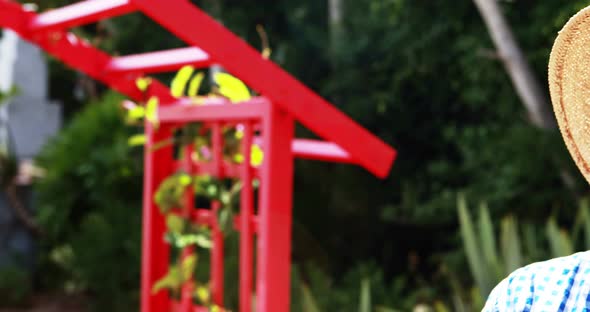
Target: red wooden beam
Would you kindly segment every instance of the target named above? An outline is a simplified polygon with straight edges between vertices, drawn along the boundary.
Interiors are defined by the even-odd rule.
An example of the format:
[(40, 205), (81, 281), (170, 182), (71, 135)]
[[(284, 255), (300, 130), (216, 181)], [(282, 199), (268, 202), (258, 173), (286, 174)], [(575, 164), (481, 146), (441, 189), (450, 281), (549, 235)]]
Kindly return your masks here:
[[(191, 212), (189, 220), (194, 224), (200, 225), (204, 225), (209, 227), (213, 227), (214, 215), (214, 210), (202, 208), (198, 208), (200, 209), (195, 209)], [(253, 233), (258, 233), (258, 216), (252, 215), (249, 219), (249, 225), (251, 228)], [(242, 222), (241, 213), (234, 216), (232, 221), (234, 229), (237, 231), (241, 231), (241, 220)], [(179, 216), (183, 216), (181, 212), (177, 210), (173, 210), (172, 213)]]
[(102, 19), (130, 13), (136, 9), (129, 0), (86, 0), (56, 9), (53, 9), (44, 13), (40, 14), (33, 18), (29, 26), (30, 31), (38, 32), (52, 30), (61, 30), (98, 21)]
[(32, 19), (29, 25), (29, 30), (35, 32), (54, 30), (61, 30), (98, 21), (102, 19), (112, 17), (129, 13), (135, 10), (130, 0), (87, 0), (56, 9), (54, 9), (38, 15)]
[[(263, 122), (263, 143), (265, 147), (264, 161), (261, 168), (261, 182), (259, 192), (258, 219), (257, 262), (256, 270), (257, 278), (257, 304), (256, 311), (270, 312), (279, 311), (289, 311), (290, 301), (291, 246), (293, 175), (293, 156), (291, 150), (291, 143), (294, 132), (294, 121), (292, 116), (286, 113), (276, 105), (271, 105), (268, 113)], [(245, 307), (240, 307), (241, 312)]]
[(196, 121), (240, 121), (260, 119), (263, 115), (270, 105), (268, 100), (263, 97), (256, 97), (244, 102), (235, 104), (224, 98), (217, 98), (207, 99), (200, 105), (196, 104), (190, 99), (182, 99), (174, 104), (159, 108), (158, 117), (161, 122), (170, 123), (180, 123)]
[(182, 307), (181, 303), (173, 300), (170, 303), (170, 309), (168, 310), (163, 310), (161, 311), (180, 312), (210, 312), (211, 310), (210, 308), (202, 306), (195, 305), (189, 310), (183, 310)]
[(324, 161), (346, 163), (355, 163), (354, 159), (350, 155), (349, 153), (336, 144), (329, 142), (305, 139), (295, 139), (292, 143), (292, 150), (295, 157), (306, 159)]
[(4, 27), (9, 28), (20, 34), (21, 34), (27, 30), (27, 25), (34, 13), (28, 12), (19, 4), (8, 0), (0, 0), (0, 27)]
[(241, 144), (241, 152), (244, 158), (241, 167), (240, 179), (242, 186), (240, 193), (240, 223), (239, 260), (240, 269), (239, 270), (239, 301), (240, 311), (245, 312), (250, 312), (252, 308), (253, 268), (253, 230), (251, 226), (254, 212), (253, 177), (251, 166), (251, 151), (253, 140), (253, 126), (248, 122), (244, 124), (243, 136)]
[[(336, 144), (317, 140), (305, 139), (294, 139), (291, 144), (293, 156), (304, 159), (344, 163), (356, 163), (349, 153)], [(263, 149), (264, 149), (262, 138), (258, 137), (253, 141)]]
[[(165, 104), (175, 100), (167, 87), (155, 79), (145, 93), (136, 88), (135, 80), (140, 75), (132, 75), (124, 76), (107, 74), (104, 70), (111, 60), (110, 55), (93, 47), (86, 41), (76, 36), (72, 33), (61, 30), (41, 33), (32, 31), (28, 27), (37, 16), (34, 12), (27, 12), (20, 5), (9, 0), (0, 0), (0, 27), (10, 28), (16, 32), (23, 38), (39, 46), (48, 53), (69, 66), (86, 74), (96, 80), (123, 94), (136, 101), (144, 101), (150, 96), (157, 96)], [(91, 0), (87, 2), (102, 2), (105, 0)]]
[(152, 52), (118, 57), (114, 57), (105, 68), (106, 72), (119, 74), (126, 73), (153, 73), (177, 70), (186, 65), (191, 65), (197, 68), (207, 67), (211, 64), (211, 60), (208, 54), (202, 50), (196, 47), (187, 47), (162, 51)]
[[(395, 150), (373, 135), (272, 62), (263, 58), (260, 53), (188, 1), (180, 0), (157, 1), (147, 0), (133, 0), (140, 10), (190, 45), (200, 47), (221, 63), (227, 70), (237, 76), (261, 94), (266, 96), (293, 116), (298, 121), (321, 137), (337, 144), (349, 152), (358, 163), (377, 176), (384, 177), (388, 175), (396, 154)], [(194, 31), (197, 28), (204, 31)]]
[(219, 221), (217, 217), (221, 208), (221, 204), (218, 200), (211, 203), (211, 209), (214, 216), (211, 226), (211, 233), (213, 245), (211, 249), (211, 272), (210, 285), (212, 300), (216, 305), (220, 306), (224, 305), (224, 241), (224, 235), (220, 228)]
[[(199, 175), (204, 175), (219, 176), (231, 178), (238, 178), (240, 174), (239, 164), (232, 163), (227, 161), (221, 162), (221, 166), (217, 166), (216, 164), (212, 163), (199, 162), (194, 165), (195, 167), (192, 173)], [(252, 168), (255, 177), (259, 177), (259, 172), (258, 168)], [(180, 166), (176, 166), (177, 168), (181, 168)]]
[(148, 312), (165, 311), (169, 303), (168, 293), (164, 291), (152, 295), (152, 286), (167, 273), (169, 264), (169, 247), (163, 238), (166, 228), (165, 220), (153, 198), (161, 182), (173, 172), (173, 151), (171, 146), (161, 148), (153, 150), (155, 144), (170, 137), (171, 133), (167, 128), (154, 129), (150, 123), (145, 123), (147, 141), (144, 150), (144, 184), (143, 188), (142, 247), (141, 282), (141, 312)]

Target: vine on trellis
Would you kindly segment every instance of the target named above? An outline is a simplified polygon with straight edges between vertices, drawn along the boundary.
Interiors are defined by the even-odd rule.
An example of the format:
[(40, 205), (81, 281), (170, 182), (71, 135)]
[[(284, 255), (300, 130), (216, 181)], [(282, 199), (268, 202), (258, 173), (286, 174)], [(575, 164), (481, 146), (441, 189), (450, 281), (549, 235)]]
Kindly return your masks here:
[[(226, 179), (222, 180), (206, 175), (194, 175), (181, 169), (168, 177), (160, 184), (153, 199), (166, 219), (167, 230), (165, 238), (175, 252), (177, 259), (170, 266), (167, 274), (153, 285), (153, 293), (168, 289), (172, 297), (179, 297), (183, 287), (187, 282), (193, 285), (192, 296), (194, 301), (209, 307), (210, 311), (223, 312), (222, 308), (212, 303), (208, 282), (198, 282), (194, 276), (198, 261), (198, 249), (211, 249), (211, 233), (208, 227), (191, 223), (182, 212), (196, 207), (185, 207), (186, 203), (185, 197), (188, 191), (190, 196), (203, 198), (211, 203), (216, 202), (221, 203), (217, 218), (222, 233), (227, 235), (230, 231), (233, 218), (233, 208), (241, 188), (240, 179)], [(227, 73), (216, 73), (213, 78), (216, 84), (206, 96), (198, 96), (204, 77), (203, 71), (194, 74), (194, 67), (186, 66), (178, 71), (170, 86), (171, 94), (177, 98), (188, 96), (194, 105), (201, 105), (210, 97), (224, 97), (234, 103), (245, 101), (251, 98), (250, 91), (244, 83)], [(154, 149), (169, 145), (178, 147), (180, 157), (191, 157), (182, 161), (212, 161), (210, 130), (201, 123), (189, 123), (176, 130), (172, 139), (155, 143)], [(241, 141), (244, 134), (242, 125), (222, 127), (224, 141), (223, 154), (224, 160), (239, 164), (244, 161), (244, 157), (240, 152)], [(157, 113), (158, 101), (157, 97), (152, 97), (143, 105), (136, 105), (128, 102), (124, 104), (127, 111), (127, 123), (137, 125), (144, 119), (155, 127), (159, 126)], [(260, 166), (264, 156), (260, 147), (254, 143), (251, 147), (251, 165)], [(137, 88), (145, 92), (151, 83), (151, 78), (141, 78), (136, 81)], [(146, 141), (145, 135), (136, 135), (129, 138), (129, 145), (143, 145)], [(184, 152), (187, 146), (193, 147), (189, 154)], [(257, 186), (256, 180), (253, 186)]]

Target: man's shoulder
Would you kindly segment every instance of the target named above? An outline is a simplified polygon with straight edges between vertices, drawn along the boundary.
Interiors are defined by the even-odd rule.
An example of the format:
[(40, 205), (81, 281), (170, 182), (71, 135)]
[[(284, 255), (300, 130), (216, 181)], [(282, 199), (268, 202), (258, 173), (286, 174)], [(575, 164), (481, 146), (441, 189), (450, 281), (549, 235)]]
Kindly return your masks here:
[(524, 275), (534, 277), (548, 273), (552, 275), (557, 271), (561, 270), (568, 272), (576, 267), (578, 267), (584, 262), (590, 261), (590, 251), (586, 251), (563, 257), (555, 258), (544, 261), (533, 263), (516, 270), (508, 276), (508, 279)]
[[(581, 276), (590, 276), (590, 251), (586, 251), (567, 256), (531, 264), (516, 270), (501, 282), (491, 293), (483, 311), (526, 311), (534, 305), (541, 304), (546, 307), (555, 307), (557, 311), (563, 311), (564, 305), (575, 305), (581, 295), (585, 303), (590, 291), (589, 286), (584, 287), (585, 281)], [(570, 296), (575, 292), (575, 297)], [(583, 286), (584, 290), (580, 291)]]

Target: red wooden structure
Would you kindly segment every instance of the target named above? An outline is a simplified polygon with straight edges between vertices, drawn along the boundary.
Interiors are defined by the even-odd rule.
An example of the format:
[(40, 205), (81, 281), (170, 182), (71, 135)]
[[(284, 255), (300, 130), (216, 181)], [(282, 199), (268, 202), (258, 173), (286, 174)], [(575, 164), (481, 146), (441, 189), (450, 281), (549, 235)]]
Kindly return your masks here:
[[(37, 15), (11, 0), (0, 0), (0, 27), (10, 28), (27, 40), (39, 46), (61, 61), (137, 101), (144, 101), (153, 96), (157, 96), (161, 104), (157, 115), (161, 124), (157, 129), (147, 122), (145, 163), (141, 305), (141, 312), (171, 311), (207, 311), (193, 305), (189, 295), (183, 295), (180, 302), (171, 302), (166, 292), (151, 294), (153, 283), (166, 273), (169, 265), (169, 248), (162, 238), (165, 231), (164, 221), (153, 201), (153, 195), (162, 180), (180, 167), (194, 174), (207, 174), (218, 177), (238, 177), (242, 182), (240, 213), (237, 225), (240, 232), (240, 312), (250, 312), (252, 294), (255, 289), (257, 312), (280, 312), (289, 310), (293, 157), (357, 164), (379, 177), (387, 176), (396, 155), (395, 151), (263, 56), (187, 0), (88, 0)], [(135, 11), (140, 11), (186, 42), (189, 47), (127, 56), (112, 57), (72, 34), (67, 29)], [(135, 81), (146, 74), (176, 70), (185, 65), (205, 67), (218, 63), (263, 96), (235, 106), (221, 99), (213, 99), (200, 106), (190, 105), (188, 99), (174, 98), (167, 87), (154, 80), (146, 91), (138, 90)], [(172, 135), (172, 128), (190, 122), (202, 122), (211, 130), (213, 160), (208, 162), (176, 161), (171, 147), (148, 151), (153, 144)], [(223, 243), (214, 212), (219, 206), (213, 202), (211, 209), (192, 209), (181, 212), (197, 223), (209, 225), (213, 234), (211, 289), (213, 302), (223, 304)], [(238, 165), (223, 160), (222, 151), (224, 145), (221, 126), (238, 123), (245, 126), (241, 152), (245, 159)], [(294, 139), (294, 125), (297, 120), (326, 141)], [(264, 162), (257, 168), (250, 165), (250, 149), (254, 141), (264, 149)], [(255, 204), (251, 180), (256, 178), (260, 180), (259, 201)], [(256, 264), (253, 254), (256, 235)]]

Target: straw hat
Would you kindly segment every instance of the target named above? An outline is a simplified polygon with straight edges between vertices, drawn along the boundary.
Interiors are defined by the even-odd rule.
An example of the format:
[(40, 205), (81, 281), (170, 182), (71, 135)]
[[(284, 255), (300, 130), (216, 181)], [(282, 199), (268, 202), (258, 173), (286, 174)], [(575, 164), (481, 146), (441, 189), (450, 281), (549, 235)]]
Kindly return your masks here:
[(552, 102), (560, 129), (569, 151), (583, 175), (590, 183), (590, 7), (587, 7), (572, 17), (559, 34), (552, 50), (549, 65), (549, 82)]

